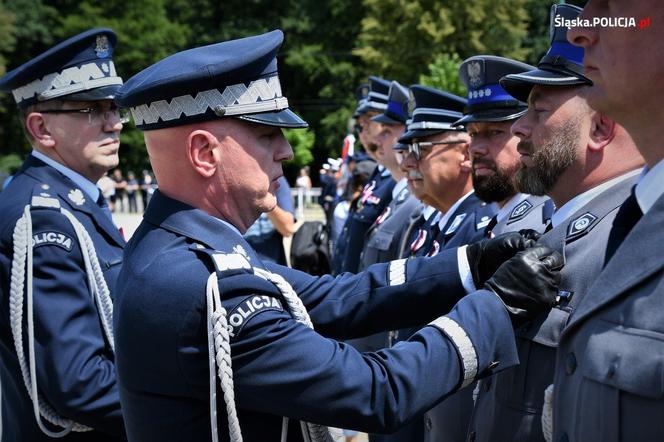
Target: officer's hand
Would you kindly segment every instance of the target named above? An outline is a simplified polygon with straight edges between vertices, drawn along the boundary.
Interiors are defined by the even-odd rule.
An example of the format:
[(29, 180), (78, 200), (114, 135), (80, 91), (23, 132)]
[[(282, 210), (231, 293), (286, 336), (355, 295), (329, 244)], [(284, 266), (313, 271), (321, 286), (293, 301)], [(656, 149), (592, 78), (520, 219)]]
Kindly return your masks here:
[(472, 277), (476, 287), (482, 287), (487, 280), (491, 277), (501, 264), (511, 258), (518, 252), (526, 249), (535, 245), (535, 242), (523, 236), (516, 232), (510, 232), (498, 236), (494, 238), (475, 243), (467, 246), (466, 252), (471, 271)]
[(504, 263), (486, 283), (484, 287), (494, 292), (501, 298), (509, 313), (514, 327), (518, 326), (534, 318), (539, 314), (547, 311), (555, 305), (560, 277), (559, 271), (564, 266), (564, 259), (559, 252), (544, 246), (537, 246), (518, 253), (508, 261)]

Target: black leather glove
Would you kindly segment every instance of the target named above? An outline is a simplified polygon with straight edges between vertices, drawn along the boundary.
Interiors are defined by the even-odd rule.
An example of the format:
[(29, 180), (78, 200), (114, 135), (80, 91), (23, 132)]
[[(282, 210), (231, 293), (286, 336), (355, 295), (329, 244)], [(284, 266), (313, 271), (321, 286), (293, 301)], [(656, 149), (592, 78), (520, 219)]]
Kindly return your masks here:
[(537, 242), (540, 238), (542, 235), (541, 233), (536, 231), (537, 230), (529, 229), (521, 229), (519, 232), (520, 235), (527, 239), (533, 240), (533, 241)]
[(510, 232), (498, 236), (494, 238), (481, 241), (467, 246), (466, 252), (473, 280), (476, 287), (482, 287), (487, 280), (491, 277), (501, 264), (511, 258), (518, 252), (526, 249), (535, 245), (535, 241), (527, 238), (516, 232)]
[(536, 246), (518, 253), (512, 258), (500, 266), (493, 276), (486, 283), (484, 287), (494, 292), (502, 299), (511, 317), (513, 325), (517, 327), (552, 308), (556, 302), (560, 277), (559, 271), (564, 266), (564, 259), (559, 252), (544, 246)]

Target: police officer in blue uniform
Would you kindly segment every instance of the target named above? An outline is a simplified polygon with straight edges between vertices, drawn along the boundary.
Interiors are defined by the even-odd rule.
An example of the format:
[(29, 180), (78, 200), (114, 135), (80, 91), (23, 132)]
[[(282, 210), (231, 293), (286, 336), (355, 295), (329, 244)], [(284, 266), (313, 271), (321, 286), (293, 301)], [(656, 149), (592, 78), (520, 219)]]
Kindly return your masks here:
[(96, 183), (106, 172), (118, 165), (119, 135), (125, 120), (111, 100), (123, 81), (116, 73), (112, 58), (117, 35), (110, 29), (91, 29), (62, 42), (0, 78), (0, 91), (13, 93), (27, 138), (34, 149), (8, 187), (0, 196), (0, 300), (2, 307), (0, 334), (0, 378), (2, 382), (2, 441), (44, 441), (56, 437), (74, 441), (96, 441), (124, 439), (124, 429), (115, 374), (112, 325), (112, 300), (125, 242), (111, 218), (110, 212)]
[(517, 150), (518, 138), (510, 133), (510, 127), (515, 120), (525, 113), (527, 104), (512, 97), (500, 86), (499, 80), (506, 75), (527, 72), (535, 67), (514, 60), (490, 55), (479, 55), (465, 60), (459, 68), (460, 77), (468, 90), (468, 105), (464, 110), (464, 117), (455, 123), (465, 125), (471, 138), (470, 149), (473, 169), (472, 173), (473, 185), (476, 195), (485, 202), (494, 202), (500, 209), (491, 219), (484, 232), (485, 236), (490, 237), (504, 232), (531, 229), (541, 233), (545, 228), (553, 212), (553, 203), (547, 196), (535, 196), (519, 193), (515, 187), (515, 175), (520, 166), (520, 156)]
[[(366, 184), (358, 201), (355, 212), (349, 213), (348, 219), (337, 242), (339, 247), (335, 249), (335, 255), (341, 258), (335, 272), (357, 272), (360, 264), (360, 256), (364, 246), (365, 235), (367, 231), (389, 203), (392, 197), (392, 191), (396, 183), (389, 170), (382, 165), (380, 156), (376, 153), (376, 159), (379, 163), (373, 175)], [(359, 107), (357, 111), (360, 115), (365, 114), (377, 114), (387, 109), (389, 88), (391, 83), (378, 77), (370, 77), (370, 91), (367, 98)], [(367, 141), (376, 144), (375, 135)], [(378, 127), (378, 122), (372, 121), (368, 123)]]
[(664, 22), (664, 12), (660, 2), (651, 0), (629, 3), (591, 1), (586, 3), (580, 18), (618, 21), (627, 18), (644, 18), (644, 30), (607, 27), (575, 28), (568, 32), (568, 39), (585, 50), (584, 71), (593, 84), (587, 91), (586, 98), (592, 107), (616, 119), (631, 135), (647, 164), (633, 191), (616, 216), (609, 243), (612, 256), (574, 312), (561, 336), (556, 361), (553, 405), (555, 441), (607, 440), (659, 440), (663, 430), (664, 398), (662, 387), (663, 336), (664, 256), (662, 252), (664, 213), (664, 147), (660, 141), (663, 116), (659, 110), (664, 96), (660, 79), (664, 64), (661, 55), (664, 28), (653, 24)]
[[(280, 127), (307, 127), (289, 108), (279, 83), (275, 57), (284, 35), (278, 30), (266, 34), (188, 50), (164, 59), (129, 79), (116, 98), (119, 105), (129, 107), (138, 127), (143, 130), (152, 165), (160, 186), (126, 251), (116, 299), (114, 323), (121, 400), (131, 441), (216, 440), (271, 440), (301, 440), (301, 431), (290, 431), (282, 416), (300, 421), (307, 440), (328, 440), (323, 424), (368, 431), (390, 431), (476, 378), (515, 364), (512, 323), (517, 325), (553, 304), (557, 271), (561, 263), (558, 254), (540, 246), (521, 251), (500, 266), (504, 259), (530, 243), (515, 233), (483, 243), (471, 252), (467, 249), (452, 250), (431, 259), (399, 260), (373, 266), (363, 274), (317, 277), (262, 261), (240, 235), (259, 213), (274, 206), (274, 181), (282, 174), (280, 163), (293, 155)], [(434, 321), (398, 348), (365, 355), (332, 339), (362, 336), (396, 324), (420, 323)], [(483, 272), (490, 274), (485, 289), (463, 297), (463, 283)], [(464, 261), (472, 272), (458, 267)]]
[[(542, 417), (546, 389), (553, 382), (556, 352), (561, 333), (569, 318), (588, 295), (588, 291), (603, 267), (610, 247), (611, 229), (620, 206), (627, 197), (643, 162), (630, 138), (623, 129), (607, 117), (591, 109), (585, 98), (589, 82), (580, 70), (584, 51), (573, 47), (566, 40), (567, 27), (555, 27), (552, 21), (552, 47), (537, 68), (526, 72), (509, 74), (501, 83), (509, 93), (522, 101), (530, 101), (529, 110), (514, 123), (512, 131), (521, 141), (519, 152), (540, 158), (532, 164), (524, 157), (523, 167), (517, 174), (517, 184), (521, 190), (538, 195), (545, 193), (551, 196), (558, 208), (552, 217), (550, 230), (539, 241), (560, 251), (565, 256), (566, 268), (561, 274), (560, 303), (547, 315), (543, 315), (530, 325), (517, 331), (520, 365), (480, 383), (469, 439), (487, 441), (499, 440), (544, 441)], [(570, 5), (555, 5), (552, 18), (559, 14), (569, 19), (577, 17), (581, 9)], [(543, 427), (550, 430), (550, 422)]]
[(408, 116), (409, 90), (396, 82), (392, 82), (389, 93), (387, 109), (381, 114), (372, 118), (376, 122), (380, 123), (383, 127), (378, 137), (379, 151), (385, 151), (383, 161), (393, 178), (398, 179), (392, 191), (391, 200), (366, 233), (365, 245), (361, 255), (360, 271), (374, 263), (385, 262), (399, 258), (398, 249), (403, 234), (407, 226), (407, 222), (412, 212), (420, 203), (416, 198), (412, 197), (407, 186), (407, 179), (400, 167), (404, 152), (408, 146), (397, 142), (398, 138), (403, 134)]

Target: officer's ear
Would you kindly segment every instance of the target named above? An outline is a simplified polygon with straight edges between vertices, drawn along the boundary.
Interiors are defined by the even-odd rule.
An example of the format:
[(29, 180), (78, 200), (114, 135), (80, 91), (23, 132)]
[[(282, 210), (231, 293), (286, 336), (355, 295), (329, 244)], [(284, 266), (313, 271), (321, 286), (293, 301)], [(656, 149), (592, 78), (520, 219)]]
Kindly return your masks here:
[(40, 147), (51, 148), (55, 147), (56, 142), (51, 133), (43, 113), (37, 112), (30, 112), (25, 116), (24, 123), (25, 131), (31, 141), (37, 143)]
[(590, 131), (588, 142), (588, 149), (595, 152), (600, 152), (607, 145), (612, 142), (616, 135), (616, 123), (606, 115), (599, 112), (592, 112)]
[(192, 131), (188, 136), (186, 145), (187, 147), (187, 157), (192, 167), (197, 173), (206, 178), (212, 177), (216, 172), (220, 159), (219, 141), (213, 134), (205, 130), (200, 129)]
[(458, 148), (459, 152), (464, 156), (460, 164), (462, 174), (463, 173), (472, 173), (472, 162), (470, 154), (470, 137), (465, 134), (461, 137), (467, 139), (465, 143), (459, 144)]

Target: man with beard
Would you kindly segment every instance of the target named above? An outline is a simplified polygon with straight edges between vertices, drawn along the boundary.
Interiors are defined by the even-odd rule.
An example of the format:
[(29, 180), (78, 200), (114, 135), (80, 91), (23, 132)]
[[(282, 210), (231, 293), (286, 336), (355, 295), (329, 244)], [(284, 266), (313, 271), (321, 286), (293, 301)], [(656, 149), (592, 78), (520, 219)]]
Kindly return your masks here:
[(46, 441), (59, 436), (65, 441), (103, 441), (124, 439), (125, 434), (117, 385), (112, 320), (112, 304), (125, 241), (112, 220), (110, 210), (96, 182), (119, 163), (120, 132), (128, 118), (112, 101), (123, 80), (116, 73), (112, 57), (117, 38), (111, 29), (92, 29), (63, 41), (0, 78), (0, 91), (11, 92), (17, 104), (24, 131), (33, 150), (0, 198), (0, 300), (3, 306), (0, 322), (0, 371), (2, 399), (2, 442)]
[(513, 121), (525, 113), (527, 105), (511, 97), (498, 83), (501, 77), (509, 74), (526, 72), (535, 68), (520, 62), (500, 57), (487, 55), (472, 57), (464, 61), (460, 68), (460, 76), (469, 91), (469, 102), (464, 112), (464, 117), (455, 123), (466, 126), (471, 139), (470, 148), (473, 169), (472, 174), (473, 187), (477, 196), (485, 202), (494, 202), (500, 209), (487, 226), (484, 236), (491, 237), (507, 231), (518, 231), (522, 229), (532, 229), (541, 233), (549, 221), (554, 208), (551, 200), (544, 196), (533, 196), (516, 192), (515, 176), (521, 165), (517, 144), (520, 139), (509, 132)]
[(360, 141), (368, 152), (372, 152), (372, 156), (379, 162), (374, 173), (365, 186), (354, 210), (350, 211), (347, 220), (335, 246), (335, 251), (333, 259), (333, 273), (338, 274), (344, 272), (357, 272), (360, 264), (360, 257), (364, 244), (364, 236), (369, 228), (391, 200), (392, 192), (396, 182), (382, 163), (382, 156), (377, 153), (376, 138), (380, 129), (380, 123), (370, 120), (387, 109), (388, 95), (391, 82), (372, 76), (370, 80), (370, 90), (366, 99), (362, 100), (356, 112), (361, 129)]
[(625, 127), (633, 138), (647, 165), (628, 200), (623, 204), (612, 231), (615, 253), (571, 318), (561, 337), (556, 364), (553, 407), (555, 440), (583, 441), (588, 440), (661, 440), (664, 429), (664, 397), (662, 370), (664, 363), (664, 255), (661, 248), (664, 241), (664, 149), (662, 141), (664, 86), (664, 9), (660, 0), (641, 0), (637, 2), (589, 0), (580, 17), (589, 20), (598, 19), (615, 21), (626, 18), (641, 19), (642, 29), (610, 27), (574, 28), (568, 33), (568, 39), (585, 50), (584, 73), (594, 82), (587, 92), (588, 103), (594, 108), (609, 115)]
[[(482, 201), (496, 203), (501, 209), (494, 215), (482, 234), (486, 236), (528, 228), (542, 232), (553, 210), (553, 203), (546, 197), (520, 194), (515, 190), (514, 176), (521, 165), (517, 148), (518, 138), (509, 132), (513, 121), (525, 113), (527, 105), (507, 94), (497, 82), (506, 74), (525, 72), (535, 68), (529, 65), (500, 57), (488, 56), (475, 56), (464, 61), (460, 68), (460, 77), (468, 89), (468, 103), (464, 110), (464, 117), (453, 124), (466, 127), (470, 136), (470, 153), (473, 167), (472, 180), (475, 193)], [(473, 410), (473, 391), (465, 390), (457, 393), (425, 414), (424, 441), (463, 441), (467, 432)]]
[[(477, 441), (543, 441), (542, 409), (545, 402), (545, 391), (552, 382), (556, 365), (556, 352), (562, 330), (588, 294), (588, 289), (598, 276), (612, 247), (611, 234), (612, 225), (621, 204), (628, 195), (643, 161), (626, 131), (607, 116), (592, 109), (585, 99), (591, 81), (582, 74), (583, 51), (566, 42), (567, 27), (556, 27), (553, 19), (557, 14), (571, 20), (578, 16), (580, 8), (569, 5), (555, 5), (552, 10), (552, 45), (535, 70), (506, 76), (500, 83), (510, 95), (529, 104), (526, 114), (514, 123), (511, 131), (521, 140), (517, 146), (523, 166), (517, 173), (517, 187), (522, 191), (537, 195), (549, 195), (558, 207), (551, 220), (552, 229), (541, 237), (540, 242), (560, 251), (566, 260), (559, 292), (560, 303), (547, 315), (543, 315), (531, 324), (517, 330), (520, 366), (479, 383), (477, 399), (468, 438)], [(599, 440), (589, 435), (582, 440)], [(558, 368), (564, 373), (571, 366)], [(588, 407), (600, 405), (588, 403)]]

